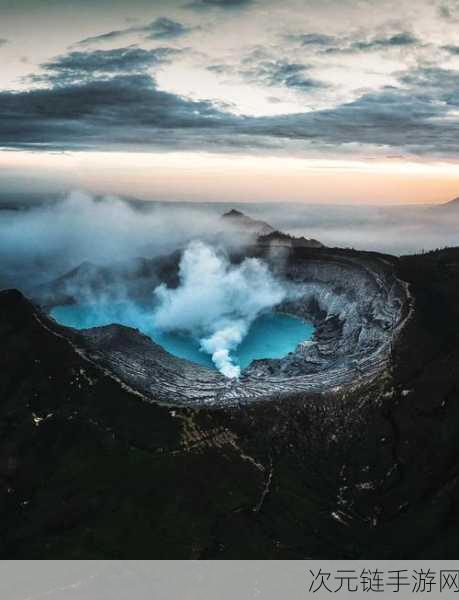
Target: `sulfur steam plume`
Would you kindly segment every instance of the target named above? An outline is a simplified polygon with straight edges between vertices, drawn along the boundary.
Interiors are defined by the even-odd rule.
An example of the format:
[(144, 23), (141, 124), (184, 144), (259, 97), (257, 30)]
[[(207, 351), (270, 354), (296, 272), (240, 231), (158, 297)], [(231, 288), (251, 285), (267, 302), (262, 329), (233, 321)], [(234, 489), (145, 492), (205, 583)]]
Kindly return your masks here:
[(192, 336), (200, 342), (201, 349), (211, 355), (215, 366), (228, 378), (237, 378), (240, 374), (240, 368), (234, 364), (231, 355), (245, 337), (252, 323), (261, 313), (274, 307), (286, 299), (289, 294), (289, 288), (282, 282), (275, 278), (265, 263), (255, 258), (248, 258), (238, 265), (232, 265), (225, 255), (201, 241), (194, 241), (189, 244), (182, 257), (179, 272), (179, 287), (169, 289), (164, 283), (156, 288), (155, 294), (159, 304), (155, 312), (155, 326), (164, 331), (180, 331)]

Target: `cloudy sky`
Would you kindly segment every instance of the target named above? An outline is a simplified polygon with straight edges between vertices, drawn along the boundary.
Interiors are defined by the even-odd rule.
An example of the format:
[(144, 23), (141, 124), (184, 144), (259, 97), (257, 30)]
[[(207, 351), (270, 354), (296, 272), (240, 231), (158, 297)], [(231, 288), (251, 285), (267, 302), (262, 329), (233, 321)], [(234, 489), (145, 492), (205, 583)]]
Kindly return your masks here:
[(0, 184), (3, 190), (51, 190), (72, 187), (162, 200), (352, 202), (443, 202), (459, 194), (459, 0), (171, 0), (165, 1), (129, 0), (0, 0)]

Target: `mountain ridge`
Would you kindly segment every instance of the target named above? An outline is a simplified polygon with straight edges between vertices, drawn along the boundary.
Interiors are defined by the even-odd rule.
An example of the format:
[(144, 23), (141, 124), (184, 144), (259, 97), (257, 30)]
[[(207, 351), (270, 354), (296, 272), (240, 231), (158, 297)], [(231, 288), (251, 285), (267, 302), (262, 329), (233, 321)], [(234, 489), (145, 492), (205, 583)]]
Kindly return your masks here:
[(445, 209), (450, 209), (459, 210), (459, 196), (456, 197), (446, 202), (436, 205), (436, 208)]

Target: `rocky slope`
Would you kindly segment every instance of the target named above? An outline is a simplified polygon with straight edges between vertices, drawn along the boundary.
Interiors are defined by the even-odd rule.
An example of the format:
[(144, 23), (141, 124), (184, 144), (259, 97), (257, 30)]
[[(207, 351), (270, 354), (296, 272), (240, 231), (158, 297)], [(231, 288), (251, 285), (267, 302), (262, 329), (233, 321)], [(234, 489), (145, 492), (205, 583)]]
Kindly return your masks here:
[(254, 219), (237, 210), (233, 209), (222, 215), (222, 219), (225, 223), (230, 225), (237, 231), (249, 233), (259, 236), (268, 235), (274, 232), (274, 227), (263, 221)]
[(134, 330), (116, 325), (77, 332), (69, 329), (64, 333), (94, 361), (103, 365), (128, 385), (139, 391), (146, 399), (154, 398), (170, 405), (226, 405), (259, 400), (270, 400), (298, 393), (325, 392), (333, 388), (355, 387), (382, 375), (387, 368), (392, 345), (410, 314), (411, 304), (407, 286), (396, 277), (393, 261), (387, 257), (343, 250), (292, 248), (278, 256), (272, 254), (272, 249), (257, 245), (245, 253), (269, 261), (274, 269), (301, 291), (299, 299), (279, 308), (291, 314), (313, 320), (318, 327), (313, 341), (301, 345), (283, 359), (255, 361), (237, 381), (227, 379), (217, 372), (170, 355), (147, 337)]
[(295, 237), (276, 230), (270, 233), (259, 236), (257, 242), (259, 245), (277, 248), (278, 247), (290, 247), (319, 248), (324, 247), (322, 243), (315, 239), (302, 237)]
[[(7, 351), (0, 354), (0, 553), (2, 558), (419, 558), (456, 558), (459, 550), (459, 371), (459, 248), (389, 261), (397, 280), (409, 282), (414, 310), (394, 341), (385, 375), (356, 388), (320, 394), (302, 393), (277, 401), (214, 409), (160, 406), (152, 396), (149, 402), (76, 345), (66, 330), (49, 320), (17, 291), (0, 292), (0, 338)], [(364, 255), (370, 261), (381, 258)]]
[(222, 215), (222, 219), (226, 224), (230, 224), (236, 232), (243, 234), (251, 234), (255, 236), (257, 244), (261, 246), (282, 247), (309, 247), (314, 248), (323, 247), (322, 243), (314, 239), (308, 239), (304, 237), (295, 237), (277, 230), (267, 223), (263, 221), (251, 218), (240, 211), (233, 209)]

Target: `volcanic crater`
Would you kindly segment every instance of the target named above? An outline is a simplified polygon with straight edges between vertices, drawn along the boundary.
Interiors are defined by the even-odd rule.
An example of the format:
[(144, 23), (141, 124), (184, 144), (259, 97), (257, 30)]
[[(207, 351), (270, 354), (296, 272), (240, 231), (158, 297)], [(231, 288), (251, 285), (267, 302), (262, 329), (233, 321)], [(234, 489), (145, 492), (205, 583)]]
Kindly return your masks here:
[[(265, 223), (251, 220), (241, 213), (233, 211), (227, 214), (232, 221), (241, 219), (241, 225), (252, 230), (261, 224), (262, 228), (254, 243), (233, 254), (231, 260), (236, 262), (248, 257), (258, 258), (268, 263), (272, 271), (301, 290), (294, 300), (283, 302), (276, 310), (313, 322), (316, 328), (313, 339), (300, 344), (284, 358), (255, 360), (235, 379), (229, 379), (217, 371), (174, 356), (136, 329), (115, 324), (78, 331), (49, 321), (50, 327), (69, 339), (82, 354), (148, 400), (176, 406), (226, 406), (280, 399), (297, 394), (340, 391), (357, 387), (382, 376), (389, 366), (393, 343), (412, 312), (412, 304), (407, 284), (397, 278), (395, 264), (390, 257), (373, 253), (325, 247), (315, 240), (296, 238), (275, 231)], [(138, 266), (138, 285), (152, 277), (173, 281), (177, 279), (179, 253), (153, 260), (140, 259)], [(68, 279), (37, 290), (34, 300), (45, 308), (41, 318), (47, 322), (49, 317), (45, 313), (58, 303), (74, 301), (68, 294)], [(103, 281), (108, 272), (85, 265), (81, 269), (90, 270), (92, 279)], [(70, 278), (79, 276), (78, 268)]]

